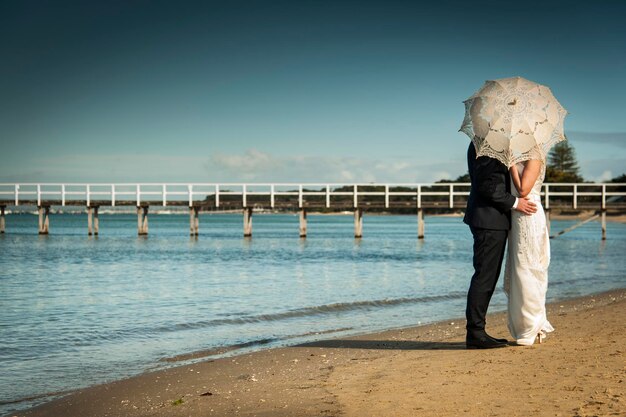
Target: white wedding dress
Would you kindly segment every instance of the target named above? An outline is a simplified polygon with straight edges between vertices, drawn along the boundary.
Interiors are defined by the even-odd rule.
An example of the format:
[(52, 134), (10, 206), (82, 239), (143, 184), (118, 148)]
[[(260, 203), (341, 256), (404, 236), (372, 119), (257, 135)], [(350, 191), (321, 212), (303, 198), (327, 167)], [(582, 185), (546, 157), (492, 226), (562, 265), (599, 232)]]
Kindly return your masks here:
[[(512, 224), (508, 239), (508, 251), (505, 268), (504, 290), (508, 298), (508, 327), (512, 336), (519, 345), (533, 345), (538, 335), (542, 338), (554, 329), (547, 319), (545, 305), (548, 282), (548, 268), (550, 261), (550, 244), (545, 215), (541, 202), (540, 192), (545, 175), (545, 164), (542, 164), (542, 170), (528, 197), (537, 204), (537, 212), (532, 215), (527, 215), (512, 209)], [(523, 162), (516, 165), (521, 178), (524, 167)], [(511, 180), (512, 194), (519, 198), (519, 194)]]

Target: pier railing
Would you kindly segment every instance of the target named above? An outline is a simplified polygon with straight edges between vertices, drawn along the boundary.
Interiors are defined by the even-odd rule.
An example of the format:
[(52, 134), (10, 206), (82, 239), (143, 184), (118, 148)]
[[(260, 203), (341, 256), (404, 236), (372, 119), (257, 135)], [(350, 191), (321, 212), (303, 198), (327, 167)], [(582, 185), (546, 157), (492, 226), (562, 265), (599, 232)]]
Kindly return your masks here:
[[(275, 208), (288, 206), (297, 208), (310, 207), (322, 207), (357, 208), (363, 206), (390, 208), (410, 205), (415, 208), (463, 208), (469, 193), (470, 183), (429, 183), (360, 184), (234, 183), (215, 184), (207, 183), (126, 183), (122, 184), (44, 183), (0, 183), (0, 205), (22, 206), (27, 205), (39, 206), (46, 205), (71, 206), (141, 206), (146, 205), (204, 207), (238, 206), (243, 208), (251, 206)], [(544, 208), (570, 208), (574, 209), (589, 208), (626, 208), (626, 183), (545, 183), (542, 190)]]
[[(48, 216), (51, 206), (82, 206), (87, 208), (88, 214), (89, 233), (98, 231), (98, 208), (102, 206), (137, 206), (139, 234), (147, 234), (147, 215), (149, 206), (187, 206), (190, 210), (190, 234), (198, 234), (198, 212), (204, 210), (244, 209), (244, 235), (251, 235), (251, 217), (253, 209), (296, 209), (301, 211), (301, 236), (306, 235), (306, 210), (350, 210), (355, 212), (355, 236), (360, 237), (363, 210), (376, 211), (418, 211), (418, 236), (423, 238), (423, 209), (438, 210), (461, 209), (465, 207), (470, 188), (470, 183), (388, 183), (384, 184), (364, 183), (359, 184), (331, 183), (126, 183), (115, 184), (93, 183), (0, 183), (0, 231), (4, 231), (4, 215), (6, 206), (37, 206), (40, 214), (40, 233), (47, 233), (49, 220)], [(597, 210), (601, 212), (604, 236), (605, 212), (609, 209), (626, 210), (626, 183), (545, 183), (542, 189), (543, 204), (549, 220), (550, 210), (554, 208), (581, 210)]]
[[(412, 205), (420, 209), (423, 205), (440, 207), (441, 203), (427, 197), (446, 196), (450, 208), (454, 207), (454, 196), (468, 196), (469, 184), (297, 184), (290, 183), (254, 184), (237, 183), (215, 184), (194, 183), (190, 184), (174, 183), (162, 184), (148, 183), (126, 184), (86, 184), (22, 183), (20, 184), (0, 184), (0, 204), (23, 205), (94, 206), (145, 205), (219, 207), (236, 205), (243, 208), (251, 206), (274, 208), (288, 206), (300, 208), (308, 206), (331, 208), (331, 198), (333, 206), (350, 207), (355, 208), (362, 204), (381, 206), (389, 209), (393, 203), (415, 201)], [(380, 197), (373, 200), (369, 197)], [(468, 190), (458, 190), (464, 187)]]

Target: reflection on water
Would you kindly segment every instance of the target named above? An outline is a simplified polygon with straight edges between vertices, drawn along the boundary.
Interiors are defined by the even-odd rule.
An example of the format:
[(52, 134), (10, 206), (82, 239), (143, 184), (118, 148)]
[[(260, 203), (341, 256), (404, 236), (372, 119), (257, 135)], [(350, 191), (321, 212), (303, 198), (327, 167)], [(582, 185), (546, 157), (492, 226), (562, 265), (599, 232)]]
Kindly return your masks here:
[[(85, 215), (52, 215), (49, 236), (38, 236), (36, 215), (7, 215), (7, 234), (0, 237), (0, 392), (0, 414), (35, 403), (26, 401), (12, 404), (8, 402), (52, 392), (76, 388), (168, 365), (167, 358), (200, 358), (211, 353), (236, 352), (327, 337), (411, 325), (464, 315), (465, 295), (471, 274), (471, 235), (459, 218), (427, 217), (426, 239), (418, 240), (415, 216), (364, 216), (363, 239), (354, 239), (352, 216), (308, 216), (308, 238), (300, 239), (297, 215), (255, 215), (253, 237), (244, 239), (240, 215), (200, 215), (200, 237), (188, 237), (188, 215), (151, 215), (149, 237), (136, 236), (136, 215), (100, 215), (100, 236), (87, 237)], [(600, 241), (600, 225), (593, 221), (552, 241), (549, 299), (577, 296), (625, 286), (626, 225), (608, 223), (608, 241)], [(506, 301), (500, 288), (492, 301), (492, 311), (505, 309)], [(553, 230), (561, 230), (574, 223), (553, 221)]]

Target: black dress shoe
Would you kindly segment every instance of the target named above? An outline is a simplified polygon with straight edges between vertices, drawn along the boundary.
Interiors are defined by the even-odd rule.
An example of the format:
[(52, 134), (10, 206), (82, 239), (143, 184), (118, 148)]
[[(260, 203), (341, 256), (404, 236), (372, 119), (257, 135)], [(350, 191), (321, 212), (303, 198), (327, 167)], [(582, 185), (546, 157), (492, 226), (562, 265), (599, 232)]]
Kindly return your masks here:
[(479, 336), (466, 336), (466, 349), (488, 349), (506, 347), (508, 342), (502, 342), (495, 339), (491, 337), (486, 334)]
[(502, 338), (495, 338), (491, 336), (487, 335), (487, 337), (488, 337), (496, 341), (496, 342), (508, 344), (510, 342), (506, 339)]

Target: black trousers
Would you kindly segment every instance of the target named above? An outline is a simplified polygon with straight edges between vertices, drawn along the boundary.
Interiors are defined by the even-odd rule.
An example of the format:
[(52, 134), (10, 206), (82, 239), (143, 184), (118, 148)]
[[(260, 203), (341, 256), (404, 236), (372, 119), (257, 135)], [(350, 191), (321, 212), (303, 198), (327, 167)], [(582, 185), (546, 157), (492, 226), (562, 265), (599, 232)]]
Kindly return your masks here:
[(501, 271), (508, 234), (508, 230), (493, 230), (470, 227), (474, 239), (473, 252), (473, 264), (475, 272), (472, 277), (467, 299), (466, 317), (467, 321), (466, 329), (468, 334), (479, 336), (485, 332), (486, 316), (488, 307)]

